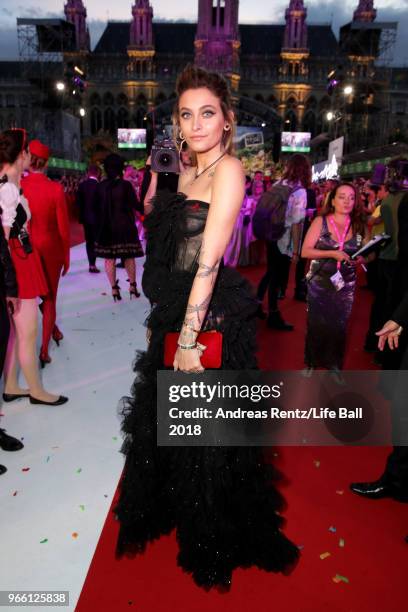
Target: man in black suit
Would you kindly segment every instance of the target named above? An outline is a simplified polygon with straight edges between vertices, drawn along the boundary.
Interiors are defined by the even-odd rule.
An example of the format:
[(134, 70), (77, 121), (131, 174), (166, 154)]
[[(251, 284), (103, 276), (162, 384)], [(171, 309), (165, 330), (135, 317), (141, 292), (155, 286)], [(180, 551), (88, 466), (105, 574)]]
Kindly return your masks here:
[(100, 271), (96, 266), (96, 256), (94, 251), (95, 237), (95, 227), (97, 222), (94, 198), (96, 188), (101, 176), (101, 171), (97, 165), (90, 165), (87, 174), (87, 178), (79, 185), (76, 198), (76, 203), (79, 209), (79, 222), (83, 225), (84, 229), (86, 244), (86, 248), (89, 265), (89, 273), (99, 273)]
[[(393, 436), (394, 447), (392, 453), (389, 455), (383, 475), (378, 480), (371, 482), (353, 483), (349, 486), (354, 493), (370, 498), (392, 497), (398, 501), (408, 502), (408, 416), (407, 403), (408, 381), (408, 347), (407, 338), (405, 338), (405, 349), (402, 354), (400, 369), (396, 377), (392, 379), (393, 393), (391, 404)], [(392, 315), (392, 319), (386, 322), (381, 330), (376, 334), (379, 338), (379, 349), (383, 350), (387, 342), (391, 350), (399, 349), (400, 337), (408, 336), (408, 290)]]
[[(18, 310), (20, 304), (17, 296), (18, 292), (15, 272), (4, 233), (2, 223), (0, 217), (0, 379), (2, 375), (7, 348), (10, 327), (9, 316), (9, 312), (12, 314)], [(15, 451), (23, 448), (23, 444), (17, 439), (8, 435), (4, 429), (0, 429), (0, 449), (7, 451)], [(0, 475), (5, 473), (7, 470), (6, 466), (0, 465)]]

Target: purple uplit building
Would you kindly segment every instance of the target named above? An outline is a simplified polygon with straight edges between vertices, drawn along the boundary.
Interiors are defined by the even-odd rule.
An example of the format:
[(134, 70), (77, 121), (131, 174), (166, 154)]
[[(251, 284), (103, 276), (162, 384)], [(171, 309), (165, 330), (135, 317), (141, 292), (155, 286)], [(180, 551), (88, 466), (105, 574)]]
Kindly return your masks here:
[[(245, 125), (265, 125), (270, 134), (280, 131), (310, 131), (314, 137), (330, 130), (326, 113), (335, 106), (339, 107), (348, 127), (348, 149), (388, 142), (396, 132), (405, 130), (408, 69), (391, 67), (387, 62), (392, 45), (392, 24), (377, 23), (373, 0), (359, 0), (349, 23), (342, 26), (338, 40), (330, 25), (308, 23), (307, 3), (302, 0), (290, 0), (284, 14), (285, 24), (243, 24), (239, 22), (239, 0), (198, 0), (198, 23), (174, 22), (159, 22), (154, 20), (154, 0), (136, 0), (129, 8), (129, 21), (109, 21), (100, 39), (92, 51), (87, 22), (86, 3), (81, 0), (68, 0), (64, 7), (65, 21), (72, 30), (72, 43), (69, 49), (64, 49), (63, 62), (78, 64), (86, 74), (88, 85), (80, 101), (87, 113), (83, 120), (83, 136), (92, 135), (104, 130), (115, 135), (117, 127), (145, 127), (153, 114), (156, 128), (169, 123), (174, 101), (176, 76), (188, 62), (222, 72), (228, 78), (235, 100), (238, 122)], [(15, 105), (13, 112), (0, 107), (0, 126), (29, 116)], [(0, 81), (3, 91), (7, 90), (6, 75), (11, 73), (10, 62), (0, 62)], [(328, 90), (328, 74), (332, 72), (336, 85), (330, 96)], [(342, 92), (345, 84), (353, 86), (353, 95), (345, 98)], [(7, 85), (16, 89), (16, 78)]]

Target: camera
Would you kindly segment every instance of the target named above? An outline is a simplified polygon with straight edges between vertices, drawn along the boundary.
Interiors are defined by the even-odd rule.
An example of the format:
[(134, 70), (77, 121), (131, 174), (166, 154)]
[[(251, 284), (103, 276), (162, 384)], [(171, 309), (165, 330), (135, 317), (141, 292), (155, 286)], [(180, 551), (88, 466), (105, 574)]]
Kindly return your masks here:
[(166, 139), (167, 140), (155, 141), (151, 150), (151, 170), (160, 173), (173, 173), (180, 174), (180, 166), (179, 153), (172, 140)]

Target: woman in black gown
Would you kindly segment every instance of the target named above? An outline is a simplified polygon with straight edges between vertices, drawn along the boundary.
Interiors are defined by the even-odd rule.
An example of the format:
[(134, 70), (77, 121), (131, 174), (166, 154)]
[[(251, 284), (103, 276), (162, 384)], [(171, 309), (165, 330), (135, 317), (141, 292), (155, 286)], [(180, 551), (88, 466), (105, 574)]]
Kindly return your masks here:
[(139, 353), (134, 366), (137, 377), (133, 385), (131, 398), (124, 398), (123, 420), (125, 467), (116, 514), (121, 525), (116, 554), (142, 552), (148, 542), (176, 528), (179, 547), (178, 563), (200, 586), (228, 588), (234, 568), (254, 565), (269, 571), (288, 571), (297, 561), (299, 550), (281, 532), (282, 518), (276, 511), (282, 508), (283, 500), (272, 484), (275, 472), (272, 466), (264, 462), (262, 450), (254, 447), (158, 447), (156, 443), (156, 372), (163, 367), (163, 343), (166, 332), (179, 330), (179, 346), (174, 359), (174, 368), (186, 372), (202, 372), (199, 349), (195, 344), (198, 330), (217, 330), (223, 333), (222, 369), (256, 369), (255, 346), (255, 316), (257, 304), (246, 281), (235, 270), (223, 266), (222, 257), (231, 235), (244, 196), (244, 174), (240, 162), (231, 155), (233, 118), (227, 84), (221, 76), (188, 66), (179, 77), (177, 86), (178, 100), (175, 123), (180, 139), (185, 139), (196, 156), (196, 165), (180, 176), (178, 194), (155, 198), (153, 211), (147, 218), (148, 248), (143, 280), (144, 293), (155, 304), (148, 319), (150, 339), (147, 351)]
[(346, 340), (347, 327), (354, 299), (356, 283), (356, 265), (365, 262), (360, 256), (355, 262), (351, 258), (367, 239), (365, 227), (356, 190), (353, 185), (344, 183), (339, 185), (332, 190), (320, 215), (314, 220), (305, 237), (301, 256), (312, 260), (307, 278), (307, 328), (305, 344), (305, 362), (308, 374), (316, 367), (326, 368), (336, 373), (343, 368)]
[(144, 255), (138, 234), (135, 218), (135, 211), (144, 212), (137, 199), (131, 184), (122, 178), (124, 167), (124, 159), (117, 154), (109, 154), (104, 161), (104, 167), (107, 178), (96, 186), (94, 200), (94, 208), (97, 213), (97, 226), (95, 248), (95, 254), (105, 259), (105, 270), (112, 288), (112, 294), (114, 301), (121, 300), (120, 288), (116, 276), (116, 259), (121, 258), (128, 274), (130, 286), (129, 290), (130, 296), (140, 297), (136, 283), (136, 268), (135, 259)]

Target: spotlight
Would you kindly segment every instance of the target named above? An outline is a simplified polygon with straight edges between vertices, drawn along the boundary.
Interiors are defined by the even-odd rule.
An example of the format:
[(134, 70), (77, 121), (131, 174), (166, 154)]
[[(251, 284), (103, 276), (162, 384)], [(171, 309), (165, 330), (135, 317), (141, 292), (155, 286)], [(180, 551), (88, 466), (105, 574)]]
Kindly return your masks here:
[(344, 93), (345, 95), (349, 95), (353, 93), (353, 87), (350, 85), (346, 85), (344, 89)]
[(334, 113), (331, 111), (329, 111), (328, 113), (327, 111), (326, 118), (328, 121), (332, 121), (334, 118)]
[(266, 127), (266, 123), (264, 122), (262, 122), (261, 127), (264, 127), (262, 128)]
[(80, 108), (79, 111), (79, 113), (81, 117), (85, 117), (86, 113), (85, 109), (84, 108)]
[(64, 91), (65, 89), (65, 85), (62, 81), (58, 81), (56, 84), (56, 89), (59, 91)]

